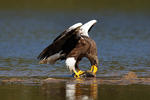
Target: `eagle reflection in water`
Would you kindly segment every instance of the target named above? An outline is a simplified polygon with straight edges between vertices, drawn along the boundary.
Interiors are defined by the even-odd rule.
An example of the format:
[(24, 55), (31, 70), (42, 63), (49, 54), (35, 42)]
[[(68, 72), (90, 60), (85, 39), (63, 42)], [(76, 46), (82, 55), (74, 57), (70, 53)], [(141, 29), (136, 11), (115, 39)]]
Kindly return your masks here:
[(44, 97), (48, 99), (61, 100), (59, 99), (64, 100), (97, 100), (98, 96), (98, 84), (96, 79), (94, 78), (88, 79), (84, 79), (78, 78), (74, 80), (70, 80), (66, 81), (62, 80), (59, 81), (59, 80), (48, 83), (46, 83), (42, 84), (41, 91), (40, 91), (43, 96), (44, 94)]
[(66, 86), (66, 96), (67, 100), (95, 100), (97, 99), (98, 91), (98, 85), (96, 79), (92, 79), (88, 81), (86, 81), (87, 83), (86, 85), (85, 81), (79, 78), (80, 79), (76, 79), (75, 81), (75, 85), (74, 83), (67, 83)]

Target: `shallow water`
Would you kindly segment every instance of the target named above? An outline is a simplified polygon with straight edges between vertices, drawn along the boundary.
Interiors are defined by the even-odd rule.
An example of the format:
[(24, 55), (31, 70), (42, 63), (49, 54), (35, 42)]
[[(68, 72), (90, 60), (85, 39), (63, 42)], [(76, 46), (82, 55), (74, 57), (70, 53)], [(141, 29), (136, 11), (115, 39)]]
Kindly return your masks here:
[[(27, 11), (23, 12), (19, 11), (0, 11), (0, 99), (5, 100), (11, 100), (9, 99), (18, 100), (49, 100), (53, 99), (58, 100), (62, 99), (63, 100), (97, 100), (101, 99), (108, 100), (108, 99), (115, 100), (147, 100), (147, 98), (150, 98), (150, 79), (136, 78), (139, 77), (150, 77), (150, 43), (150, 15), (145, 13), (117, 12), (78, 12), (74, 13), (70, 12), (37, 12)], [(52, 42), (55, 37), (56, 37), (68, 27), (73, 24), (79, 22), (86, 22), (92, 19), (97, 19), (98, 23), (93, 28), (89, 34), (96, 42), (97, 44), (99, 60), (99, 69), (97, 73), (97, 79), (90, 81), (75, 81), (75, 79), (71, 78), (71, 75), (69, 71), (65, 66), (64, 61), (59, 61), (54, 65), (48, 65), (46, 64), (42, 65), (38, 64), (38, 60), (36, 58), (41, 51)], [(87, 59), (83, 59), (80, 65), (81, 70), (88, 70), (90, 65)], [(40, 81), (49, 77), (59, 78), (57, 80), (53, 80), (47, 83)], [(106, 80), (109, 78), (113, 78), (113, 80)], [(13, 78), (9, 80), (6, 79), (12, 77)], [(16, 77), (22, 78), (18, 80)], [(115, 81), (114, 78), (119, 78)], [(35, 79), (29, 79), (31, 78), (37, 78)], [(100, 79), (105, 77), (106, 79)], [(26, 78), (28, 79), (21, 79)]]
[[(54, 38), (58, 36), (62, 31), (71, 25), (78, 22), (86, 22), (92, 19), (97, 19), (98, 23), (93, 28), (89, 34), (96, 42), (97, 44), (99, 60), (100, 65), (99, 66), (99, 70), (96, 77), (106, 76), (104, 77), (119, 77), (125, 74), (130, 71), (134, 72), (140, 77), (145, 77), (150, 76), (150, 52), (149, 54), (150, 48), (150, 27), (149, 29), (150, 23), (150, 16), (143, 13), (128, 13), (116, 12), (112, 13), (108, 12), (102, 13), (98, 12), (92, 13), (94, 12), (88, 12), (83, 14), (82, 12), (75, 13), (67, 12), (57, 12), (59, 13), (53, 12), (50, 13), (46, 12), (26, 12), (4, 11), (6, 12), (1, 11), (0, 14), (0, 75), (1, 77), (6, 76), (4, 77), (17, 76), (26, 76), (30, 77), (35, 76), (47, 76), (45, 77), (56, 75), (69, 75), (70, 73), (66, 67), (63, 61), (59, 62), (59, 61), (54, 65), (42, 65), (38, 64), (38, 60), (36, 58), (41, 51), (52, 42)], [(88, 70), (90, 65), (87, 59), (83, 59), (80, 65), (82, 70)]]
[(52, 79), (52, 81), (43, 83), (44, 84), (16, 84), (12, 83), (10, 84), (4, 83), (0, 84), (0, 96), (2, 100), (11, 100), (9, 99), (18, 100), (62, 100), (101, 100), (99, 99), (108, 100), (108, 99), (115, 100), (127, 100), (125, 99), (132, 100), (147, 100), (147, 98), (150, 98), (150, 92), (149, 94), (150, 89), (150, 85), (135, 85), (137, 84), (131, 85), (116, 85), (108, 84), (110, 85), (105, 84), (101, 84), (101, 82), (98, 82), (99, 80), (81, 80), (80, 79), (76, 80), (69, 79), (66, 81), (65, 81), (61, 79)]

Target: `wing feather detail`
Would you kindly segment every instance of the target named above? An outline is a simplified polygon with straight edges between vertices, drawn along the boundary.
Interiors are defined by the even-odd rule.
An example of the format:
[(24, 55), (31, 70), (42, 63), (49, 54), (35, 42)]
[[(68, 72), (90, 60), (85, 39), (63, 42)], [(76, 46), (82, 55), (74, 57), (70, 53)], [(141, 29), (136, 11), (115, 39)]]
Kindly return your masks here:
[(51, 56), (61, 51), (63, 52), (61, 53), (66, 53), (70, 51), (74, 46), (76, 42), (77, 42), (79, 37), (76, 31), (79, 27), (76, 28), (69, 31), (67, 30), (65, 31), (57, 37), (56, 37), (52, 43), (53, 44), (51, 44), (42, 51), (37, 58), (41, 60), (44, 59), (46, 59)]

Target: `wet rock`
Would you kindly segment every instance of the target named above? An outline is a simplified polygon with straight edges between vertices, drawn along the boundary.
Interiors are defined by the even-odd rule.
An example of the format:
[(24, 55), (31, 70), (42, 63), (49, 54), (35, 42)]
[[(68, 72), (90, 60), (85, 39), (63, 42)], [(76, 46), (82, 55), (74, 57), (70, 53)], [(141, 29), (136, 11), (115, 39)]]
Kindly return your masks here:
[(42, 84), (47, 83), (56, 83), (61, 82), (66, 80), (64, 79), (60, 79), (52, 78), (49, 78), (42, 80)]
[(23, 82), (24, 80), (16, 78), (12, 78), (10, 79), (5, 79), (0, 82), (5, 83), (10, 83), (19, 82)]
[(128, 72), (123, 78), (128, 80), (131, 79), (137, 79), (137, 77), (136, 73), (132, 72)]
[(81, 77), (86, 78), (95, 77), (95, 74), (94, 76), (92, 72), (85, 71), (81, 76)]

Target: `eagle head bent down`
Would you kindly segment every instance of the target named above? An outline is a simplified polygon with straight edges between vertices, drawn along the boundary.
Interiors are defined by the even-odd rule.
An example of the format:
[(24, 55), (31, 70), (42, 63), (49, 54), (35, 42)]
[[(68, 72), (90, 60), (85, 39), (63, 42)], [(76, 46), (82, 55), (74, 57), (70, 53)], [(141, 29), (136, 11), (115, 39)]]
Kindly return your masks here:
[(97, 21), (96, 20), (92, 20), (84, 24), (80, 23), (75, 24), (70, 27), (67, 29), (57, 37), (54, 40), (51, 44), (42, 51), (38, 57), (39, 60), (40, 58), (40, 63), (54, 64), (57, 60), (66, 60), (65, 62), (67, 67), (68, 67), (71, 72), (73, 71), (74, 72), (76, 77), (80, 77), (80, 75), (84, 73), (84, 72), (79, 69), (79, 63), (83, 57), (87, 57), (88, 58), (90, 62), (92, 67), (91, 68), (90, 72), (95, 76), (97, 71), (98, 61), (97, 50), (95, 41), (90, 38), (88, 33), (93, 26)]

